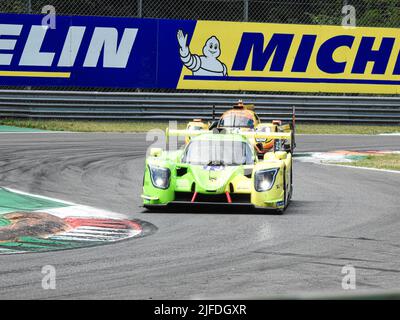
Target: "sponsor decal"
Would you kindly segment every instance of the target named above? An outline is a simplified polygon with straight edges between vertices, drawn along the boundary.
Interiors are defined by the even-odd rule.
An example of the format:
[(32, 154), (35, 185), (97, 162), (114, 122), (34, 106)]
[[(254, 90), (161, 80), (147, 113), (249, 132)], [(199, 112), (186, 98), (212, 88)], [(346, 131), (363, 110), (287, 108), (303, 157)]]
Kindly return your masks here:
[(1, 14), (0, 35), (0, 81), (6, 85), (36, 85), (153, 88), (232, 90), (371, 93), (395, 94), (400, 92), (400, 33), (398, 29), (384, 28), (328, 26), (209, 21), (67, 16), (55, 16), (56, 23), (53, 28), (42, 25), (43, 15), (23, 15)]
[(179, 51), (182, 62), (186, 68), (192, 71), (192, 75), (197, 76), (211, 76), (220, 77), (227, 76), (227, 68), (225, 64), (218, 59), (221, 53), (219, 40), (215, 36), (211, 36), (205, 43), (202, 50), (202, 55), (192, 54), (189, 49), (187, 45), (187, 39), (188, 35), (183, 34), (182, 30), (179, 30), (177, 37), (179, 43), (180, 49)]
[(222, 171), (226, 168), (222, 165), (205, 165), (203, 168), (203, 170), (208, 171)]
[(284, 206), (285, 202), (284, 201), (280, 201), (276, 203), (276, 205), (277, 207)]
[[(156, 229), (149, 223), (139, 220), (132, 220), (123, 215), (103, 210), (39, 196), (5, 188), (0, 188), (0, 254), (8, 254), (62, 250), (101, 245), (143, 236)], [(143, 231), (145, 224), (147, 231)]]

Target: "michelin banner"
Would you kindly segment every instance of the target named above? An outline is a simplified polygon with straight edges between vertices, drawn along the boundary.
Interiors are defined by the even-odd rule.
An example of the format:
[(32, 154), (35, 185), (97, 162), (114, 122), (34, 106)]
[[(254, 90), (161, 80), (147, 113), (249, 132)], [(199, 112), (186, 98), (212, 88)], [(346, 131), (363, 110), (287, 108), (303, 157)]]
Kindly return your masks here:
[(0, 85), (15, 86), (58, 86), (140, 88), (164, 88), (225, 90), (372, 93), (395, 94), (400, 92), (400, 29), (304, 25), (204, 21), (73, 16), (56, 16), (55, 26), (42, 25), (43, 15), (18, 15), (0, 14)]

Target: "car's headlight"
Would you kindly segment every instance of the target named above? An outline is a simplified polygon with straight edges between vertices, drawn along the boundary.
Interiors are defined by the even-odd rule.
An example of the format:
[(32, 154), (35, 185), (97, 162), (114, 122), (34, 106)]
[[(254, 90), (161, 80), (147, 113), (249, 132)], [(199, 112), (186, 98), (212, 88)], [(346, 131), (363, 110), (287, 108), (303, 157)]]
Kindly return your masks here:
[(169, 187), (170, 181), (171, 172), (170, 169), (166, 168), (158, 167), (149, 165), (150, 175), (152, 183), (154, 187), (162, 189), (166, 189)]
[(262, 192), (270, 190), (273, 186), (275, 182), (276, 176), (279, 170), (279, 168), (275, 168), (273, 169), (268, 169), (257, 171), (255, 174), (254, 184), (256, 192)]

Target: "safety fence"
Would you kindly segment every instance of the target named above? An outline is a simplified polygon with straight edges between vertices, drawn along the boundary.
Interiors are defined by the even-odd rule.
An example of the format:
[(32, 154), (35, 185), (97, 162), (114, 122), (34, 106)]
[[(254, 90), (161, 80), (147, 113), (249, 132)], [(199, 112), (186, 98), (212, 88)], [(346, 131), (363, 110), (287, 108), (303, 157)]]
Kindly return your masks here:
[(362, 26), (395, 27), (400, 27), (400, 4), (398, 0), (307, 0), (127, 0), (1, 0), (0, 5), (0, 12), (9, 13), (23, 13), (40, 14), (44, 6), (51, 5), (55, 8), (57, 14), (68, 15), (85, 15), (100, 16), (187, 19), (262, 22), (276, 23), (340, 25), (343, 17), (342, 8), (346, 5), (351, 5), (356, 9), (357, 25)]
[(91, 119), (104, 120), (189, 120), (194, 118), (211, 119), (214, 105), (217, 117), (240, 99), (244, 102), (254, 104), (257, 112), (263, 121), (277, 119), (287, 120), (291, 118), (293, 105), (295, 108), (297, 121), (303, 122), (350, 123), (400, 124), (400, 98), (394, 97), (327, 96), (275, 95), (188, 93), (137, 93), (127, 92), (123, 93), (70, 91), (42, 91), (0, 90), (0, 117), (27, 118)]

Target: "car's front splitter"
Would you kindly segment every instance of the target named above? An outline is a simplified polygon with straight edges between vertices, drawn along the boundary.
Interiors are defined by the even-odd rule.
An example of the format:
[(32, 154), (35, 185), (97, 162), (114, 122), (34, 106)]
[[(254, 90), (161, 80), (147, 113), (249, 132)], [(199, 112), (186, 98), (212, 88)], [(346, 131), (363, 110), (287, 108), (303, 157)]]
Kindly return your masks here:
[(273, 211), (279, 210), (281, 208), (267, 207), (262, 207), (256, 206), (250, 203), (235, 203), (213, 202), (201, 202), (179, 201), (173, 201), (166, 204), (144, 204), (143, 207), (149, 209), (183, 209), (187, 210), (194, 209), (201, 209), (210, 211), (214, 209), (237, 209), (241, 211), (243, 210), (254, 211), (264, 210)]

